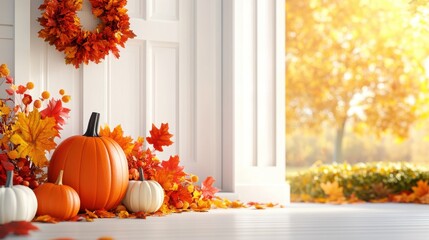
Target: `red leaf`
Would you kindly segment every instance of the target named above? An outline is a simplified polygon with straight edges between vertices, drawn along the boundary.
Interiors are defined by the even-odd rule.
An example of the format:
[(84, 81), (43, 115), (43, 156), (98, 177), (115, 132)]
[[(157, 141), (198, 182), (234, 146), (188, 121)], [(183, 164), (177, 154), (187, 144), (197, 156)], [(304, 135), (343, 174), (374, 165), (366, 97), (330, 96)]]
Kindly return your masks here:
[(23, 94), (27, 89), (25, 86), (21, 85), (19, 85), (17, 91), (16, 89), (16, 93), (21, 94)]
[(14, 94), (14, 90), (10, 89), (7, 89), (5, 90), (8, 95), (13, 95)]
[(55, 100), (52, 98), (49, 102), (46, 108), (40, 112), (42, 119), (46, 118), (47, 117), (54, 117), (56, 121), (57, 125), (57, 130), (61, 130), (60, 126), (65, 124), (65, 118), (69, 118), (69, 115), (70, 109), (62, 107), (62, 101), (60, 100)]
[(162, 161), (161, 166), (165, 169), (172, 172), (179, 173), (183, 171), (184, 167), (179, 165), (180, 160), (178, 155), (174, 156), (170, 156), (169, 160), (167, 161)]
[(29, 222), (25, 221), (14, 221), (16, 222), (11, 222), (6, 224), (0, 225), (0, 238), (4, 238), (5, 237), (9, 234), (11, 233), (17, 235), (29, 235), (29, 231), (32, 230), (36, 230), (40, 229)]
[(212, 185), (215, 181), (215, 179), (213, 177), (209, 176), (202, 182), (202, 184), (201, 188), (203, 197), (207, 199), (211, 199), (215, 196), (214, 195), (220, 190), (215, 187), (212, 186)]
[(6, 153), (2, 153), (1, 155), (0, 153), (0, 161), (7, 161), (8, 159), (8, 157)]
[(6, 79), (6, 83), (8, 84), (12, 84), (13, 82), (13, 78), (11, 76), (7, 76)]
[(153, 147), (157, 150), (162, 152), (163, 150), (162, 146), (168, 146), (172, 144), (173, 143), (170, 139), (173, 135), (168, 132), (169, 126), (168, 128), (168, 123), (164, 124), (165, 123), (162, 123), (160, 129), (156, 128), (154, 124), (152, 124), (152, 130), (149, 132), (151, 136), (146, 138), (148, 143), (153, 145)]
[(1, 163), (6, 171), (12, 171), (14, 170), (14, 166), (11, 162), (7, 161), (3, 161), (2, 159)]

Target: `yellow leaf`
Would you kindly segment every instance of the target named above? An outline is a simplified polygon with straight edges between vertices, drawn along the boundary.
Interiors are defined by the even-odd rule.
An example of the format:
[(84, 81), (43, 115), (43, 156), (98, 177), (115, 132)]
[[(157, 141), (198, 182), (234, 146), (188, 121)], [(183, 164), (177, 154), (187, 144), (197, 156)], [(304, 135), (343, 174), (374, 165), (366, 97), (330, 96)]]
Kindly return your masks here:
[(56, 144), (53, 139), (58, 135), (58, 131), (55, 127), (56, 123), (54, 118), (49, 118), (41, 119), (41, 115), (37, 109), (35, 109), (27, 115), (23, 113), (18, 113), (16, 124), (17, 130), (12, 136), (10, 140), (13, 144), (18, 145), (16, 149), (20, 157), (24, 158), (28, 156), (35, 165), (39, 167), (45, 166), (48, 161), (45, 155), (46, 151), (50, 151), (56, 147)]
[(124, 133), (120, 124), (113, 129), (113, 131), (110, 130), (110, 127), (106, 125), (105, 127), (100, 129), (100, 136), (103, 136), (111, 138), (119, 144), (124, 151), (126, 155), (128, 155), (132, 152), (134, 145), (132, 142), (132, 138), (129, 136), (124, 136)]
[(344, 201), (345, 199), (345, 198), (343, 194), (343, 188), (341, 187), (339, 187), (338, 182), (334, 181), (334, 182), (321, 183), (321, 187), (326, 195), (328, 196), (328, 201)]

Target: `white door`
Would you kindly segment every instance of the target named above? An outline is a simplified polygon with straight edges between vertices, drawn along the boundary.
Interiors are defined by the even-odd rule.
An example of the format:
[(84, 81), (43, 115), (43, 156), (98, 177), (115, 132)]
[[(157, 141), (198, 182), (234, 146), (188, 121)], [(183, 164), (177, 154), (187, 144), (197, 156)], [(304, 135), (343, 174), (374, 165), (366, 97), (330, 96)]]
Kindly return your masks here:
[[(101, 112), (100, 124), (108, 123), (112, 127), (121, 124), (126, 135), (136, 136), (148, 136), (152, 123), (159, 127), (161, 123), (169, 123), (170, 131), (173, 135), (174, 144), (166, 148), (164, 153), (158, 155), (161, 160), (167, 160), (168, 156), (178, 154), (186, 172), (198, 175), (202, 181), (207, 175), (217, 178), (216, 186), (222, 188), (221, 107), (221, 0), (128, 0), (127, 8), (131, 21), (131, 28), (138, 37), (126, 42), (126, 48), (120, 50), (120, 58), (116, 59), (111, 54), (100, 64), (89, 63), (77, 70), (71, 65), (64, 66), (63, 55), (37, 37), (37, 31), (41, 28), (35, 20), (40, 14), (36, 7), (41, 4), (41, 0), (32, 1), (31, 72), (44, 87), (53, 89), (62, 88), (68, 89), (73, 98), (71, 126), (66, 126), (65, 135), (80, 134), (84, 129), (92, 111)], [(85, 27), (95, 26), (94, 20), (91, 16), (89, 0), (84, 0), (83, 12), (78, 13)]]

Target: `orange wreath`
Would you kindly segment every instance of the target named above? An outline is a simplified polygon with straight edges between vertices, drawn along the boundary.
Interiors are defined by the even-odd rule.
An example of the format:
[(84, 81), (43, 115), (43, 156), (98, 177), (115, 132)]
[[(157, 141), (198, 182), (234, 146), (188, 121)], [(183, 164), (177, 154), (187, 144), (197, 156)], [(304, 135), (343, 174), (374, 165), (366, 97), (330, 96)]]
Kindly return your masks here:
[(51, 45), (55, 45), (56, 49), (61, 52), (64, 52), (66, 64), (73, 64), (77, 69), (82, 62), (86, 64), (90, 61), (98, 63), (111, 51), (116, 58), (119, 58), (119, 52), (117, 45), (124, 47), (124, 44), (128, 39), (136, 36), (130, 29), (129, 17), (125, 8), (127, 0), (89, 0), (92, 6), (92, 13), (101, 20), (95, 31), (91, 31), (83, 30), (76, 12), (82, 8), (82, 0), (44, 0), (44, 3), (38, 8), (44, 12), (38, 20), (43, 28), (39, 32), (39, 37), (42, 38)]

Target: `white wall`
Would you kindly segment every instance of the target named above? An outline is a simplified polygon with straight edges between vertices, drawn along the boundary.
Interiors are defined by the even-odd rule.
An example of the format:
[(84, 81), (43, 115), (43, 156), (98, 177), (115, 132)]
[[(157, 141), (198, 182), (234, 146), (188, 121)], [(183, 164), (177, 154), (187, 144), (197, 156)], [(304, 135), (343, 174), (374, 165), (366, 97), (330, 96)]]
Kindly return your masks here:
[(14, 0), (0, 0), (0, 41), (0, 64), (5, 63), (8, 65), (13, 75), (14, 72), (14, 65), (15, 67), (14, 60)]

